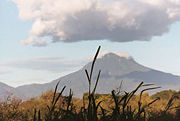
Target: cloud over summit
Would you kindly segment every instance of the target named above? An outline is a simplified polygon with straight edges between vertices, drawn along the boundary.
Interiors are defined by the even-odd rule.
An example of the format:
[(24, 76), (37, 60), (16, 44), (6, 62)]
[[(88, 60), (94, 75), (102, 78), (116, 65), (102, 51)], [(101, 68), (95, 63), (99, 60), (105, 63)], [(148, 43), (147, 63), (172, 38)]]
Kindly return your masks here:
[(31, 44), (39, 46), (47, 45), (45, 44), (49, 41), (46, 40), (47, 37), (51, 38), (52, 42), (73, 42), (91, 40), (107, 40), (115, 42), (126, 42), (138, 40), (139, 41), (145, 41), (149, 40), (154, 36), (160, 36), (164, 33), (168, 31), (169, 27), (171, 24), (180, 20), (180, 0), (13, 0), (17, 5), (19, 9), (19, 17), (24, 20), (35, 20), (30, 31), (30, 37), (23, 41), (24, 44)]

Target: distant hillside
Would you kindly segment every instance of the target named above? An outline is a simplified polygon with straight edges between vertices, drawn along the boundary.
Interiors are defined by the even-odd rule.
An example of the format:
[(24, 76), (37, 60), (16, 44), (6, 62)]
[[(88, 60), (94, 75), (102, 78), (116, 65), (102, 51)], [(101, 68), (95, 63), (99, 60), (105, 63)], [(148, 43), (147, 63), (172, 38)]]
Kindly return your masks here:
[(11, 93), (14, 88), (9, 86), (5, 84), (0, 82), (0, 100), (4, 100), (8, 95), (11, 95)]

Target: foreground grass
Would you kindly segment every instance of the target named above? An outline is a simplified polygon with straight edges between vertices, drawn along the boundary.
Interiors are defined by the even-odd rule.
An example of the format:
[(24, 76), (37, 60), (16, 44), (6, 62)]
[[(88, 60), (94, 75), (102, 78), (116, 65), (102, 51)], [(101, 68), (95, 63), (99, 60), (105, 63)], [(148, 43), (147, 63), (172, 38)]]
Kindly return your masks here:
[[(9, 97), (6, 101), (0, 103), (0, 121), (38, 121), (38, 115), (41, 120), (39, 121), (45, 121), (45, 119), (48, 114), (49, 110), (46, 105), (51, 106), (52, 102), (52, 98), (54, 94), (54, 91), (48, 91), (40, 96), (39, 98), (33, 98), (29, 100), (22, 102), (21, 100), (15, 99)], [(179, 121), (180, 119), (180, 111), (178, 107), (180, 104), (180, 99), (178, 98), (174, 99), (171, 104), (172, 104), (170, 107), (166, 112), (166, 108), (173, 95), (180, 95), (180, 92), (178, 92), (170, 90), (166, 90), (155, 94), (151, 96), (146, 93), (143, 94), (141, 104), (142, 102), (142, 107), (148, 104), (159, 97), (161, 98), (155, 102), (151, 105), (147, 107), (146, 107), (145, 111), (146, 117), (146, 121)], [(87, 114), (88, 116), (88, 103), (89, 105), (88, 93), (87, 93), (85, 94), (84, 95), (84, 101), (83, 99), (79, 99), (73, 98), (69, 107), (69, 111), (67, 111), (68, 97), (62, 96), (61, 96), (57, 102), (54, 110), (52, 113), (52, 118), (54, 117), (58, 117), (58, 119), (53, 119), (51, 120), (58, 121), (64, 121), (66, 117), (66, 121), (72, 121), (70, 120), (79, 121), (87, 121), (88, 119)], [(133, 119), (122, 119), (123, 109), (123, 103), (119, 104), (119, 111), (120, 109), (119, 115), (117, 112), (115, 108), (115, 103), (112, 94), (95, 94), (94, 96), (96, 101), (96, 105), (99, 101), (103, 101), (100, 105), (97, 110), (97, 116), (99, 121), (136, 121)], [(125, 114), (126, 118), (131, 117), (134, 111), (134, 118), (138, 111), (138, 103), (140, 95), (141, 94), (136, 94), (138, 95), (134, 95), (130, 101), (125, 109)], [(120, 94), (117, 98), (122, 100), (123, 95), (124, 94)], [(145, 113), (141, 113), (141, 118), (143, 118)], [(137, 121), (144, 121), (145, 119), (137, 119)], [(59, 93), (55, 95), (57, 97)], [(129, 111), (131, 106), (131, 111)], [(35, 114), (35, 110), (36, 108), (36, 112)], [(115, 118), (119, 117), (119, 119)], [(120, 116), (115, 116), (118, 115)]]

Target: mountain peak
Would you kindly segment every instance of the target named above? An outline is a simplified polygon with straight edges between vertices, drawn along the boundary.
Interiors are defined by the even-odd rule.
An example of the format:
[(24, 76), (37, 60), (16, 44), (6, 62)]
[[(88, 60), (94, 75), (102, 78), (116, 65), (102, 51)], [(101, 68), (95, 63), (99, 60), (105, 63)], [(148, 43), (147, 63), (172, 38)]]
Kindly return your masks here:
[[(125, 53), (103, 52), (96, 61), (96, 64), (94, 68), (94, 73), (98, 73), (99, 69), (103, 70), (102, 71), (102, 75), (106, 75), (106, 76), (110, 74), (112, 76), (119, 76), (130, 73), (135, 71), (139, 71), (143, 72), (148, 71), (150, 70), (148, 68), (141, 65), (136, 62), (129, 54)], [(92, 61), (90, 62), (82, 68), (82, 70), (87, 69), (89, 72), (91, 67)]]

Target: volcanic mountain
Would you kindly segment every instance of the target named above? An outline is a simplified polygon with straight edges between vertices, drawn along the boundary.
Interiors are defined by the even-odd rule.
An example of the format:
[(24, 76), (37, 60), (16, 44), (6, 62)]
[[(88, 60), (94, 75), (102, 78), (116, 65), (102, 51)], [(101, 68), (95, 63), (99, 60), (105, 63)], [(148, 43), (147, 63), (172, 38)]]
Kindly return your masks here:
[[(127, 91), (133, 89), (138, 84), (142, 81), (146, 83), (152, 83), (158, 86), (162, 86), (162, 89), (174, 88), (179, 89), (178, 84), (180, 87), (180, 76), (178, 76), (168, 73), (166, 73), (146, 67), (139, 64), (130, 56), (120, 56), (114, 53), (107, 53), (101, 57), (96, 60), (95, 66), (92, 79), (93, 79), (92, 85), (93, 85), (96, 79), (99, 69), (102, 72), (100, 78), (97, 88), (97, 93), (110, 93), (113, 89), (117, 89), (120, 85), (122, 80), (123, 80), (122, 88), (120, 89)], [(85, 72), (86, 68), (89, 72), (90, 70), (92, 61), (87, 64), (79, 70), (75, 72), (69, 74), (52, 81), (50, 83), (40, 84), (33, 84), (20, 86), (12, 89), (12, 93), (15, 95), (25, 99), (33, 97), (36, 97), (49, 90), (54, 89), (55, 85), (60, 81), (59, 88), (60, 90), (64, 86), (68, 87), (65, 90), (64, 95), (68, 94), (71, 88), (75, 97), (81, 97), (84, 93), (88, 91), (88, 83), (87, 78)]]

